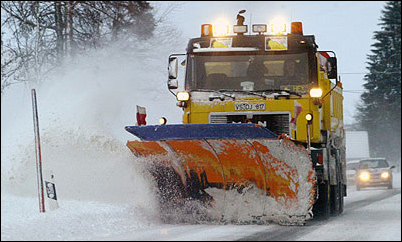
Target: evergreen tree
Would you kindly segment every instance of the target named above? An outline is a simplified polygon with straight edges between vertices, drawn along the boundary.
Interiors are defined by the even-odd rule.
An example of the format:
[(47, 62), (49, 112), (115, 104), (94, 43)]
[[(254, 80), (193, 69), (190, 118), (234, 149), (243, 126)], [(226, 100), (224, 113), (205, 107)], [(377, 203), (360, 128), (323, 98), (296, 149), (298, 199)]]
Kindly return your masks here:
[(361, 96), (362, 104), (358, 106), (358, 114), (356, 117), (361, 126), (368, 131), (370, 143), (371, 156), (385, 157), (394, 162), (400, 161), (401, 153), (401, 1), (388, 1), (385, 5), (379, 25), (382, 30), (374, 32), (374, 38), (375, 42), (372, 46), (371, 52), (368, 56), (368, 67), (369, 73), (365, 75), (365, 79), (366, 83), (364, 85), (365, 91)]

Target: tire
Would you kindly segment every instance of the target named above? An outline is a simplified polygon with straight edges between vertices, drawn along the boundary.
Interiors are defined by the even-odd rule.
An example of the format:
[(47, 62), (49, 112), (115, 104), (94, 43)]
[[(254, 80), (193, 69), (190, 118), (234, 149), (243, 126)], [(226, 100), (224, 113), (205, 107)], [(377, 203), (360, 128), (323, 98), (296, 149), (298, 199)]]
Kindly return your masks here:
[(357, 182), (356, 187), (356, 191), (361, 191), (361, 188), (359, 184)]
[(387, 188), (389, 189), (393, 189), (393, 185), (391, 181), (391, 184), (390, 182)]
[(329, 218), (331, 210), (330, 201), (330, 186), (328, 180), (323, 183), (318, 185), (318, 198), (316, 202), (313, 207), (313, 212), (315, 220), (316, 219), (323, 219), (325, 220)]

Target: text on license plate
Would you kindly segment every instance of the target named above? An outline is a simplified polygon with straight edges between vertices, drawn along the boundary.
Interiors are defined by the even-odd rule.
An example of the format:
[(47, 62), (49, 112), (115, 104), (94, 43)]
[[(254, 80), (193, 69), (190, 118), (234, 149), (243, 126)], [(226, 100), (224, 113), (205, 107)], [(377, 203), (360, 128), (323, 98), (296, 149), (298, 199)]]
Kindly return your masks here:
[(265, 103), (235, 103), (235, 110), (265, 110)]

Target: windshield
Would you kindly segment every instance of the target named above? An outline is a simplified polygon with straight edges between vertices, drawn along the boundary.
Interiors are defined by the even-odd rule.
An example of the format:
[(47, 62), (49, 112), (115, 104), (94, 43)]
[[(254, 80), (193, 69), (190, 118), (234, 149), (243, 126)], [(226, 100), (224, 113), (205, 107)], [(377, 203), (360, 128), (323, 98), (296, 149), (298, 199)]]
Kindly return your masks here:
[(186, 87), (189, 90), (230, 90), (247, 91), (270, 90), (288, 90), (303, 93), (307, 93), (310, 83), (308, 57), (308, 53), (288, 54), (273, 54), (267, 55), (246, 54), (238, 55), (218, 54), (214, 53), (213, 55), (189, 55), (188, 61)]
[(386, 160), (361, 160), (360, 163), (359, 168), (362, 169), (382, 168), (387, 168), (388, 166), (388, 164)]

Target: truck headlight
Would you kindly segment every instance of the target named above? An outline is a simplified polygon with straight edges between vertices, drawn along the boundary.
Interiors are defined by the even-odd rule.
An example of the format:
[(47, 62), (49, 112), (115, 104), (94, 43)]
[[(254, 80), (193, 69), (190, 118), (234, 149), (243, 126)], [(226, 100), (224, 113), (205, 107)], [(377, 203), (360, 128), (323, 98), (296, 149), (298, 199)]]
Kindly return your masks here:
[(313, 117), (314, 116), (310, 113), (308, 113), (308, 115), (307, 113), (305, 117), (308, 122), (312, 121)]
[(389, 172), (382, 172), (381, 174), (381, 178), (385, 179), (389, 178)]
[(233, 32), (237, 34), (241, 33), (239, 34), (247, 33), (248, 31), (248, 26), (246, 25), (234, 25), (233, 28)]
[(319, 88), (312, 88), (310, 91), (310, 97), (317, 98), (321, 97), (322, 95), (322, 90)]
[(188, 101), (190, 97), (190, 94), (189, 93), (184, 91), (179, 91), (181, 92), (177, 92), (176, 96), (178, 101)]
[(370, 175), (369, 172), (363, 171), (365, 172), (361, 172), (359, 176), (360, 180), (364, 181), (368, 181), (370, 179)]
[(253, 26), (252, 24), (252, 29), (254, 33), (259, 33), (259, 34), (267, 32), (267, 25), (265, 24), (254, 24)]
[(160, 125), (165, 125), (167, 123), (167, 119), (165, 117), (161, 117), (159, 120)]

